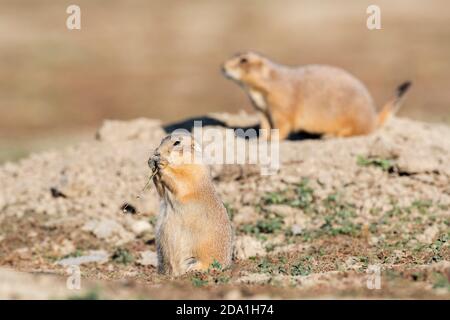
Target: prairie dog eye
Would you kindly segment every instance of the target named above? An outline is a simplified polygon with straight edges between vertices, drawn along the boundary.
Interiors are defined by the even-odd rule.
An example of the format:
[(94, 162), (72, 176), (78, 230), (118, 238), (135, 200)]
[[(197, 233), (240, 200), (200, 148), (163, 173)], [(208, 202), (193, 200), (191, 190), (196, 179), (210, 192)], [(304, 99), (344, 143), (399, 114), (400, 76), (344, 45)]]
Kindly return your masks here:
[(173, 145), (173, 146), (177, 146), (180, 145), (181, 141), (180, 143), (180, 140), (178, 140), (174, 142)]
[(244, 57), (240, 58), (240, 59), (239, 63), (242, 64), (246, 64), (248, 61), (248, 59)]

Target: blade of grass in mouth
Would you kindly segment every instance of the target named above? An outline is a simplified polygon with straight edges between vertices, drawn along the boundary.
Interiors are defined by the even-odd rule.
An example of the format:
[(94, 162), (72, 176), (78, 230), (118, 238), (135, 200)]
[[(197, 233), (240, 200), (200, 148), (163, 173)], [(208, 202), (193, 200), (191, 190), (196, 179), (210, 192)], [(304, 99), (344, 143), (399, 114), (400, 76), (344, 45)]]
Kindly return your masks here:
[(143, 189), (142, 189), (140, 193), (137, 197), (139, 199), (142, 193), (147, 189), (150, 184), (151, 184), (152, 180), (157, 173), (158, 171), (158, 169), (156, 169), (156, 170), (152, 172), (152, 173), (149, 177), (147, 182)]
[[(158, 171), (158, 169), (157, 169), (153, 171), (151, 175), (150, 175), (146, 184), (139, 194), (136, 197), (136, 199), (140, 199), (143, 193), (144, 192), (146, 191), (150, 184), (151, 184), (152, 180), (157, 173)], [(126, 209), (131, 205), (128, 203), (126, 203), (125, 206), (123, 206), (122, 210), (125, 214), (128, 210)]]

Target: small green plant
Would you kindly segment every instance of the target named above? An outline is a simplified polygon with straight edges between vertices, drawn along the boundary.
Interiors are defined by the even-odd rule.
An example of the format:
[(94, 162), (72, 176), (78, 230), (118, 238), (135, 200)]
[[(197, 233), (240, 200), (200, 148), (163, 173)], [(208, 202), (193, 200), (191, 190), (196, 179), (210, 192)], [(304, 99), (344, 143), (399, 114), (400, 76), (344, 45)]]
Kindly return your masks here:
[(359, 260), (362, 264), (361, 271), (363, 271), (367, 269), (369, 264), (369, 258), (365, 256), (362, 256), (358, 257)]
[(242, 226), (241, 229), (244, 233), (255, 234), (255, 235), (264, 234), (272, 234), (282, 229), (284, 222), (282, 218), (280, 217), (271, 217), (273, 218), (268, 218), (260, 220), (257, 221), (256, 224), (247, 224)]
[(411, 205), (411, 207), (416, 209), (422, 214), (426, 214), (429, 208), (430, 210), (431, 206), (432, 208), (433, 202), (429, 200), (415, 200)]
[(274, 251), (274, 250), (276, 246), (276, 245), (272, 243), (268, 243), (265, 247), (266, 252), (270, 252)]
[(404, 210), (396, 205), (395, 204), (392, 208), (385, 213), (386, 217), (391, 218), (395, 216), (401, 216), (404, 212)]
[(83, 294), (70, 296), (69, 295), (68, 300), (99, 300), (100, 298), (99, 289), (97, 288), (93, 288), (95, 289), (92, 289)]
[(264, 273), (268, 273), (272, 274), (274, 271), (274, 266), (271, 261), (267, 258), (263, 258), (258, 264), (257, 267), (259, 271), (260, 272)]
[(218, 271), (222, 271), (223, 269), (223, 268), (220, 262), (219, 262), (215, 259), (214, 259), (210, 266), (208, 270), (210, 271), (214, 271), (214, 270)]
[(371, 166), (379, 167), (380, 168), (384, 171), (389, 171), (393, 169), (394, 167), (392, 160), (379, 158), (367, 158), (361, 155), (360, 154), (357, 158), (357, 164), (364, 167)]
[(275, 218), (270, 218), (262, 220), (259, 220), (256, 225), (257, 229), (258, 229), (259, 233), (274, 233), (277, 231), (282, 229), (283, 224), (283, 220), (279, 217), (273, 217)]
[(151, 216), (149, 219), (149, 223), (154, 227), (156, 226), (157, 220), (157, 216)]
[(332, 194), (327, 197), (323, 202), (324, 207), (327, 209), (326, 215), (324, 218), (325, 222), (321, 227), (321, 232), (330, 235), (335, 236), (340, 234), (356, 236), (359, 232), (362, 225), (353, 223), (352, 218), (356, 217), (355, 207), (351, 204), (344, 201), (336, 194)]
[(224, 206), (231, 221), (232, 219), (233, 221), (233, 218), (235, 214), (235, 209), (228, 203), (224, 203)]
[(290, 275), (295, 276), (305, 276), (309, 275), (312, 271), (311, 264), (311, 260), (310, 256), (305, 258), (301, 258), (299, 262), (292, 265), (290, 269)]
[(215, 283), (220, 284), (226, 284), (230, 281), (230, 277), (226, 275), (220, 274), (222, 275), (217, 276), (214, 280)]
[(440, 273), (434, 273), (434, 281), (433, 288), (437, 289), (438, 288), (446, 288), (450, 293), (450, 282), (447, 276), (444, 275)]
[(196, 272), (191, 278), (191, 282), (194, 287), (202, 287), (209, 284), (225, 284), (230, 281), (230, 277), (223, 272), (226, 268), (224, 268), (220, 262), (214, 259), (208, 268), (207, 272)]
[(191, 279), (192, 285), (195, 287), (202, 287), (208, 284), (208, 281), (204, 279), (199, 276), (193, 276)]
[(83, 256), (83, 251), (79, 249), (78, 249), (73, 252), (67, 255), (63, 256), (63, 259), (68, 258), (74, 257), (78, 257)]
[(114, 252), (112, 256), (112, 260), (117, 263), (126, 264), (128, 264), (134, 261), (134, 257), (133, 256), (129, 251), (129, 250), (122, 248), (117, 248)]
[(446, 234), (442, 234), (437, 240), (430, 245), (430, 248), (433, 254), (432, 258), (431, 256), (431, 261), (433, 262), (437, 262), (442, 260), (443, 259), (442, 257), (441, 250), (448, 241), (448, 235)]
[(280, 192), (269, 192), (271, 193), (267, 193), (263, 198), (263, 203), (266, 205), (279, 204), (283, 204), (287, 202), (285, 195)]
[(297, 198), (290, 202), (290, 205), (294, 207), (298, 207), (304, 209), (306, 209), (310, 207), (314, 200), (314, 193), (313, 189), (308, 186), (310, 180), (306, 179), (306, 178), (301, 181), (297, 187), (296, 192)]

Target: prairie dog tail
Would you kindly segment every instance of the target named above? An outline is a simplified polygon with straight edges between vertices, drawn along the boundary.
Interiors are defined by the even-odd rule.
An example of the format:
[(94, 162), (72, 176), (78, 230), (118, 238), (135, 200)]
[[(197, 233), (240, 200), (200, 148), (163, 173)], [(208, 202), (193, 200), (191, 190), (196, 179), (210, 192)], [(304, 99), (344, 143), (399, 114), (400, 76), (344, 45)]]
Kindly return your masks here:
[(398, 86), (396, 92), (395, 97), (386, 103), (381, 110), (378, 115), (378, 120), (377, 127), (381, 127), (391, 116), (397, 112), (400, 107), (403, 100), (403, 97), (410, 87), (412, 83), (409, 81), (407, 81)]

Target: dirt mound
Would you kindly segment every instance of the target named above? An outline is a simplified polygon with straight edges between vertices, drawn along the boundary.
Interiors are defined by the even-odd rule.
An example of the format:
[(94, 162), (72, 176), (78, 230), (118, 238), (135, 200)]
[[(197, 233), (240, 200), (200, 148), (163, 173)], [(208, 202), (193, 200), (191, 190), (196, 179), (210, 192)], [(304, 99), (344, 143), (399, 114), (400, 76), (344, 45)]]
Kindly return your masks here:
[[(393, 119), (388, 125), (371, 136), (342, 139), (326, 138), (318, 140), (285, 141), (280, 144), (281, 169), (276, 175), (262, 176), (254, 166), (214, 166), (212, 172), (217, 189), (228, 209), (236, 231), (236, 267), (226, 274), (228, 284), (239, 288), (242, 282), (272, 283), (282, 276), (287, 286), (294, 284), (295, 290), (307, 293), (314, 289), (314, 275), (328, 273), (339, 277), (350, 272), (358, 279), (365, 275), (369, 265), (380, 265), (382, 270), (392, 275), (400, 265), (402, 273), (387, 279), (394, 281), (412, 281), (410, 285), (423, 295), (434, 295), (439, 288), (448, 286), (447, 279), (448, 266), (432, 272), (411, 278), (408, 270), (450, 260), (448, 246), (450, 207), (450, 127), (402, 119)], [(106, 261), (83, 264), (83, 276), (92, 279), (110, 279), (129, 278), (147, 283), (162, 282), (152, 264), (141, 264), (139, 259), (154, 251), (154, 224), (159, 205), (156, 193), (152, 188), (136, 199), (148, 176), (147, 158), (166, 133), (159, 120), (138, 119), (129, 122), (108, 121), (99, 129), (96, 139), (58, 152), (51, 151), (33, 155), (16, 163), (8, 163), (0, 167), (0, 264), (26, 271), (51, 270), (62, 275), (66, 270), (57, 262), (66, 257), (84, 257), (91, 250), (105, 250), (111, 257)], [(212, 116), (230, 127), (250, 127), (256, 122), (254, 117), (241, 114), (237, 116), (222, 114)], [(190, 278), (195, 286), (217, 283), (215, 276), (196, 275)], [(380, 293), (396, 297), (395, 285)], [(336, 290), (342, 293), (355, 287), (355, 282)], [(367, 295), (365, 284), (358, 280), (360, 288)], [(338, 294), (329, 288), (323, 294)], [(122, 206), (129, 203), (125, 214)], [(308, 280), (308, 286), (300, 285)]]

